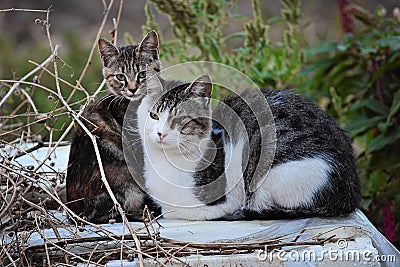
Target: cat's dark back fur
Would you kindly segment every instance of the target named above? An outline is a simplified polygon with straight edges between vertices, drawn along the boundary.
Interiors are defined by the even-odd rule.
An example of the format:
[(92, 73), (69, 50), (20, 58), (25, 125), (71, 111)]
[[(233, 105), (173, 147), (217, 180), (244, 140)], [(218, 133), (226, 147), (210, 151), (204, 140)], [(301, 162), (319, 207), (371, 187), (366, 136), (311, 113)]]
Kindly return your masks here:
[[(276, 148), (271, 168), (291, 161), (300, 160), (305, 158), (322, 157), (332, 165), (332, 169), (329, 174), (329, 187), (324, 187), (314, 195), (313, 205), (305, 207), (300, 207), (295, 210), (277, 206), (271, 209), (260, 212), (256, 212), (244, 209), (243, 213), (248, 219), (263, 218), (273, 219), (278, 218), (287, 218), (311, 216), (339, 216), (349, 214), (359, 206), (361, 200), (360, 185), (356, 161), (352, 147), (352, 142), (349, 136), (338, 124), (335, 119), (323, 111), (318, 106), (301, 96), (288, 91), (268, 90), (264, 89), (262, 92), (270, 107), (276, 130)], [(259, 156), (261, 145), (260, 131), (254, 112), (244, 100), (250, 97), (242, 96), (234, 96), (224, 100), (225, 104), (234, 110), (242, 120), (250, 137), (249, 141), (251, 149), (249, 163), (244, 171), (244, 175), (247, 187), (254, 174), (254, 166), (263, 161)], [(251, 206), (252, 192), (247, 192), (247, 204)], [(218, 107), (214, 112), (218, 115)], [(246, 94), (252, 94), (248, 90)]]
[[(127, 217), (131, 220), (141, 220), (144, 206), (147, 205), (152, 208), (152, 203), (145, 193), (138, 186), (132, 176), (141, 177), (142, 173), (138, 169), (137, 173), (132, 173), (133, 169), (129, 170), (123, 153), (122, 141), (122, 129), (125, 112), (129, 104), (129, 100), (113, 95), (109, 95), (88, 106), (82, 114), (82, 121), (92, 134), (96, 136), (103, 167), (109, 184), (116, 198), (126, 212)], [(77, 127), (72, 136), (72, 141), (67, 174), (68, 178), (66, 182), (68, 207), (77, 214), (84, 217), (88, 220), (97, 223), (104, 223), (113, 218), (117, 220), (121, 219), (120, 215), (116, 209), (102, 181), (99, 167), (91, 139), (81, 127)]]
[[(106, 222), (112, 218), (119, 218), (118, 211), (114, 209), (114, 205), (110, 198), (108, 193), (101, 180), (100, 170), (91, 139), (81, 127), (77, 127), (72, 137), (72, 143), (71, 147), (67, 177), (67, 195), (68, 207), (77, 214), (86, 217), (87, 220), (94, 222)], [(126, 165), (122, 151), (121, 132), (122, 134), (122, 121), (129, 101), (123, 98), (116, 100), (118, 96), (110, 95), (97, 101), (86, 108), (82, 115), (82, 121), (85, 125), (98, 139), (98, 144), (103, 166), (112, 190), (120, 203), (124, 203), (125, 195), (125, 187), (131, 183), (126, 177), (130, 177), (130, 173)], [(137, 203), (136, 209), (139, 210), (142, 206), (144, 194), (134, 187), (132, 191), (136, 191)]]

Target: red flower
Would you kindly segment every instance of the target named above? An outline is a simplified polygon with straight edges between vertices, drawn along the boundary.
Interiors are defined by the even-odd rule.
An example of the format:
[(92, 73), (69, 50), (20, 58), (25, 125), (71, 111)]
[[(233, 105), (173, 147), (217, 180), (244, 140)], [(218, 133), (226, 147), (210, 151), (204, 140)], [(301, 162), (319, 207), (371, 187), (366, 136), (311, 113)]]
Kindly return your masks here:
[(383, 207), (382, 212), (383, 220), (384, 234), (387, 239), (391, 242), (393, 243), (396, 241), (396, 237), (395, 226), (396, 226), (395, 215), (393, 211), (391, 209), (392, 203), (390, 202), (385, 206)]
[(338, 0), (338, 2), (340, 13), (340, 19), (342, 28), (345, 33), (351, 33), (353, 30), (353, 20), (349, 13), (347, 8), (348, 4), (349, 4), (347, 0)]

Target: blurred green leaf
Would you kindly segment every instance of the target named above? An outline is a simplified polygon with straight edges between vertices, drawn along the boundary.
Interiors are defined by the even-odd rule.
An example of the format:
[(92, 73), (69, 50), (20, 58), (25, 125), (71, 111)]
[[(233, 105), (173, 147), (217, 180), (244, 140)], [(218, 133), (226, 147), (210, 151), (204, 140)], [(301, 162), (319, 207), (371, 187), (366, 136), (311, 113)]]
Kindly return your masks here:
[(336, 61), (335, 59), (323, 59), (308, 65), (304, 67), (303, 68), (300, 74), (304, 76), (306, 76), (310, 74), (315, 71), (325, 70), (326, 69), (333, 65)]
[(329, 42), (325, 43), (322, 43), (314, 46), (304, 51), (307, 57), (316, 55), (321, 54), (329, 53), (334, 52), (337, 50), (338, 44), (335, 42)]
[(378, 50), (377, 49), (372, 47), (367, 47), (369, 48), (361, 48), (360, 50), (360, 54), (369, 54), (376, 53)]
[(337, 46), (337, 50), (343, 52), (347, 51), (350, 47), (350, 45), (346, 44), (347, 45), (339, 43)]
[(362, 108), (366, 108), (371, 110), (378, 114), (380, 114), (386, 116), (389, 112), (389, 108), (383, 104), (380, 100), (371, 98), (369, 98), (358, 102), (351, 106), (350, 111), (356, 111)]
[(400, 90), (395, 93), (392, 104), (390, 108), (389, 114), (387, 118), (387, 125), (388, 123), (389, 125), (390, 121), (395, 114), (399, 112), (400, 108)]
[(232, 14), (232, 17), (238, 19), (244, 19), (245, 17), (243, 15), (239, 14)]
[(377, 125), (377, 124), (385, 119), (385, 116), (378, 116), (370, 118), (362, 117), (358, 118), (345, 126), (345, 129), (350, 132), (351, 132), (353, 136), (357, 135)]
[(209, 41), (210, 41), (210, 45), (209, 49), (210, 54), (211, 54), (215, 61), (219, 62), (221, 59), (220, 52), (219, 52), (220, 50), (216, 41), (212, 36), (208, 34), (204, 34), (205, 38), (206, 36)]
[(237, 32), (232, 34), (231, 34), (227, 36), (222, 39), (224, 43), (225, 42), (228, 41), (232, 39), (240, 38), (244, 38), (246, 35), (246, 33), (244, 32)]
[(373, 152), (383, 148), (386, 146), (391, 144), (400, 139), (400, 127), (396, 127), (394, 128), (389, 130), (383, 134), (379, 134), (378, 136), (374, 138), (372, 142), (368, 145), (366, 150), (366, 154), (370, 154)]
[(380, 39), (376, 41), (376, 45), (383, 47), (388, 47), (392, 50), (395, 51), (400, 50), (400, 36), (394, 36), (392, 35), (385, 38)]
[(281, 17), (272, 17), (268, 19), (268, 23), (271, 24), (282, 23), (286, 21)]
[(387, 180), (387, 176), (384, 172), (380, 171), (376, 171), (372, 173), (371, 172), (370, 179), (372, 186), (372, 190), (376, 191), (380, 189), (380, 188), (386, 184)]

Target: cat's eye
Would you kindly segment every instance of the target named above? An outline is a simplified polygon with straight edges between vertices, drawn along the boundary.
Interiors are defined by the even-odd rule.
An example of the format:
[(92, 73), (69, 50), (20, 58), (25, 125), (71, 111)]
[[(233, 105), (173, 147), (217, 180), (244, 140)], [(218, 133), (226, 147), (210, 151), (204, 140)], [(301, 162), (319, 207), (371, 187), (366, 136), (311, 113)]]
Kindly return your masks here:
[(186, 135), (188, 134), (192, 134), (193, 130), (193, 129), (197, 128), (202, 127), (202, 126), (201, 122), (196, 119), (191, 119), (184, 123), (184, 124), (181, 130), (181, 133)]
[(144, 71), (142, 71), (138, 73), (138, 78), (142, 79), (145, 78), (146, 78), (146, 72)]
[(159, 116), (155, 113), (151, 112), (149, 114), (151, 118), (155, 120), (159, 120)]
[(115, 77), (120, 81), (124, 81), (122, 82), (126, 81), (126, 78), (124, 74), (116, 74)]

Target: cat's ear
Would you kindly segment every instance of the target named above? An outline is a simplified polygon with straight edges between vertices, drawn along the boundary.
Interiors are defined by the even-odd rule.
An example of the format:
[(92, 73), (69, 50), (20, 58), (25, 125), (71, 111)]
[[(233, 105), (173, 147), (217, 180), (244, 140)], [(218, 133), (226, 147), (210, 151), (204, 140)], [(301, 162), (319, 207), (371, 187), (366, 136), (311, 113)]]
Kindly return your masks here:
[(138, 47), (140, 53), (142, 51), (151, 52), (155, 52), (155, 53), (158, 57), (158, 52), (159, 42), (157, 33), (153, 30), (149, 32), (148, 32), (141, 42), (140, 43)]
[(204, 74), (191, 83), (189, 87), (185, 90), (188, 90), (190, 93), (201, 97), (205, 97), (210, 98), (212, 93), (212, 82), (210, 76), (206, 74)]
[(104, 65), (107, 66), (112, 58), (117, 56), (119, 53), (119, 51), (117, 47), (115, 46), (110, 42), (104, 39), (100, 38), (98, 41), (98, 47), (101, 55), (101, 59), (102, 59)]

